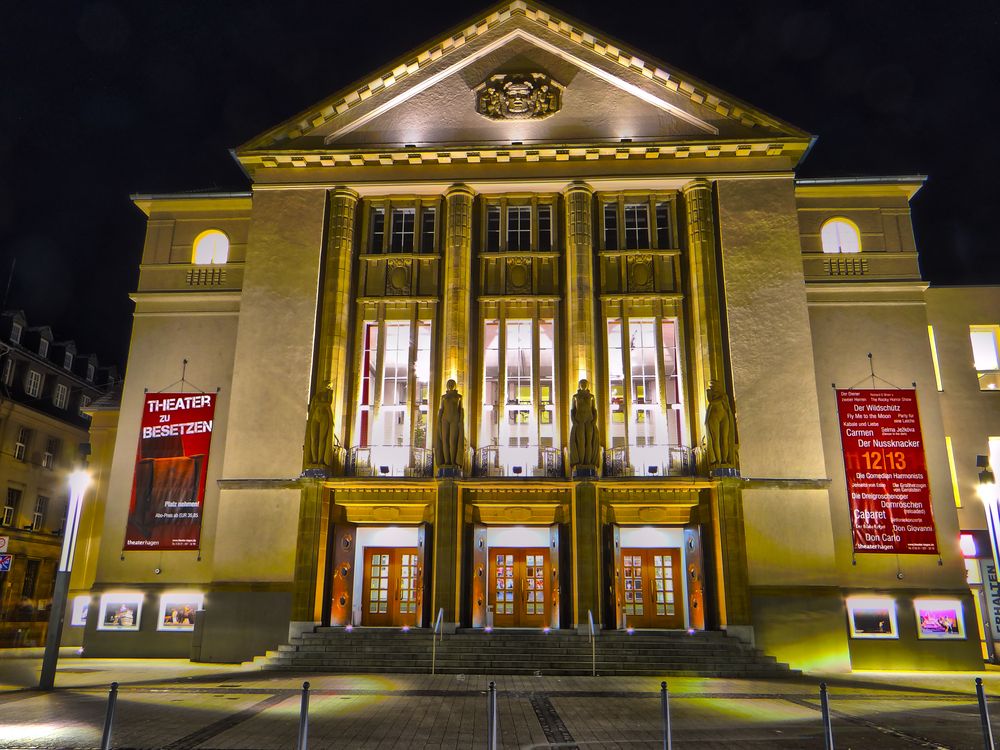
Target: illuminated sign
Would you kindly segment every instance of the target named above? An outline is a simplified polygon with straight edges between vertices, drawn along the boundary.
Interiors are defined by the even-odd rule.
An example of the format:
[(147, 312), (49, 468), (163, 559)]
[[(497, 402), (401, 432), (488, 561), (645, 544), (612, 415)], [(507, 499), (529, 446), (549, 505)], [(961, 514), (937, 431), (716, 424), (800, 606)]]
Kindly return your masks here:
[(214, 420), (216, 394), (152, 393), (145, 396), (124, 549), (156, 549), (160, 550), (197, 549), (199, 545), (207, 466)]
[(838, 407), (855, 553), (937, 554), (938, 550), (931, 506), (929, 485), (915, 390), (837, 390)]

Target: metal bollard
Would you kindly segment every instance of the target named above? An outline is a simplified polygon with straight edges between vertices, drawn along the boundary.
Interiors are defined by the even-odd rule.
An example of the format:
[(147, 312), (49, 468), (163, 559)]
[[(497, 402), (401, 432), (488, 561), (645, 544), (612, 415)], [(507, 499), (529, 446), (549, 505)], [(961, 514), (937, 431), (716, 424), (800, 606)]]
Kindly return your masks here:
[(661, 684), (661, 704), (663, 728), (663, 746), (664, 750), (672, 750), (672, 738), (669, 703), (669, 697), (667, 684), (664, 680)]
[(497, 750), (497, 700), (496, 685), (494, 681), (490, 681), (488, 689), (487, 743), (487, 750)]
[(834, 745), (832, 727), (829, 705), (829, 697), (826, 682), (820, 683), (820, 697), (823, 726), (824, 746), (825, 750), (834, 750)]
[(112, 682), (110, 688), (108, 699), (106, 714), (101, 743), (101, 750), (110, 750), (111, 746), (111, 739), (119, 684), (116, 682)]
[(976, 678), (976, 687), (984, 741), (984, 748), (987, 750), (995, 750), (995, 746), (989, 718), (987, 703), (982, 678)]
[(307, 681), (303, 683), (302, 689), (299, 730), (297, 750), (307, 750), (308, 740), (308, 725), (309, 697), (310, 683)]

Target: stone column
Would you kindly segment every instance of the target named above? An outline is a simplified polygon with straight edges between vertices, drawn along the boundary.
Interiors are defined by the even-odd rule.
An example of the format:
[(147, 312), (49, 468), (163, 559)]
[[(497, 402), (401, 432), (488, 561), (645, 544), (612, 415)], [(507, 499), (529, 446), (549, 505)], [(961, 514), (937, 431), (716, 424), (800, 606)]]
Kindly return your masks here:
[(600, 578), (601, 574), (601, 539), (599, 523), (599, 507), (597, 485), (589, 480), (574, 484), (572, 514), (574, 554), (575, 626), (579, 633), (589, 634), (588, 612), (592, 613), (596, 629), (602, 628)]
[(706, 394), (711, 380), (719, 381), (729, 390), (725, 373), (721, 299), (718, 278), (718, 268), (711, 182), (699, 177), (683, 187), (686, 210), (688, 305), (692, 333), (691, 350), (693, 355), (691, 365), (693, 380), (695, 413), (698, 417), (694, 421), (695, 445), (701, 445), (705, 437), (704, 418), (708, 403)]
[[(464, 395), (472, 393), (471, 385), (472, 377), (469, 338), (472, 322), (471, 290), (472, 276), (472, 226), (474, 193), (468, 186), (458, 184), (451, 187), (445, 194), (445, 232), (444, 283), (442, 311), (442, 369), (437, 375), (441, 394), (445, 392), (445, 384), (450, 378), (456, 381), (458, 391)], [(464, 435), (471, 436), (471, 404), (466, 403)]]
[[(565, 324), (568, 372), (564, 376), (565, 387), (564, 404), (569, 405), (581, 379), (588, 379), (598, 404), (602, 404), (604, 385), (597, 377), (595, 360), (595, 306), (592, 205), (592, 190), (585, 182), (574, 182), (565, 190), (566, 229)], [(563, 424), (568, 424), (569, 420), (565, 418)]]
[[(350, 385), (347, 351), (350, 338), (351, 300), (351, 277), (354, 243), (356, 209), (359, 195), (351, 189), (340, 187), (332, 191), (329, 196), (327, 244), (322, 272), (322, 285), (319, 306), (318, 333), (314, 367), (315, 374), (306, 439), (305, 469), (318, 473), (332, 471), (330, 450), (336, 441), (343, 445), (347, 435), (345, 422), (346, 400)], [(315, 445), (318, 441), (324, 449), (317, 453)], [(324, 426), (327, 418), (331, 421), (329, 427)]]

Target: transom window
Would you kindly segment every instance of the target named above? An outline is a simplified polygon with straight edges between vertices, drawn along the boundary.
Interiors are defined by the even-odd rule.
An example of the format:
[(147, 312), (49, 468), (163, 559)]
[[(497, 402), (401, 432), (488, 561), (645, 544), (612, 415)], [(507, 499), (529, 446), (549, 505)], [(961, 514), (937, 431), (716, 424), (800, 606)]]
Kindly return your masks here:
[(857, 253), (861, 251), (861, 242), (860, 233), (855, 223), (843, 218), (835, 218), (826, 222), (821, 229), (821, 238), (823, 253)]
[(673, 319), (630, 318), (608, 320), (607, 327), (609, 407), (608, 434), (609, 447), (627, 450), (629, 463), (637, 475), (669, 474), (670, 448), (682, 446), (683, 438), (683, 412), (681, 398), (681, 376), (678, 360), (677, 321)]
[(368, 219), (368, 251), (374, 253), (386, 252), (393, 253), (432, 253), (436, 251), (437, 219), (436, 206), (426, 203), (412, 203), (397, 205), (390, 202), (382, 202), (371, 206)]
[(193, 244), (192, 255), (192, 263), (198, 265), (225, 264), (228, 260), (230, 242), (228, 236), (220, 230), (210, 229), (204, 231), (197, 236)]
[(554, 246), (554, 209), (551, 203), (541, 202), (536, 199), (523, 203), (500, 199), (487, 204), (485, 222), (485, 242), (484, 247), (487, 252), (514, 251), (527, 251), (549, 252)]
[(602, 198), (600, 212), (602, 249), (611, 251), (626, 250), (672, 249), (676, 246), (673, 222), (673, 201), (662, 196), (646, 197), (619, 196), (615, 198)]

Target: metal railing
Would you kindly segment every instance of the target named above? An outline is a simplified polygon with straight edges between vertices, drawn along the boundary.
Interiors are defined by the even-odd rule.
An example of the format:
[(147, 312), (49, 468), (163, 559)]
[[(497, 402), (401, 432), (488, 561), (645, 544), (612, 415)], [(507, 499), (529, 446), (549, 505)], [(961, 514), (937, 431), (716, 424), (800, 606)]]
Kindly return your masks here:
[(473, 465), (473, 475), (480, 477), (512, 477), (516, 478), (541, 477), (560, 478), (564, 476), (564, 465), (562, 451), (556, 448), (533, 446), (510, 447), (496, 446), (487, 446), (475, 450)]
[(674, 445), (648, 445), (642, 446), (608, 448), (604, 451), (604, 477), (617, 477), (640, 476), (648, 477), (667, 476), (693, 476), (697, 467), (692, 449), (686, 446)]
[(592, 610), (588, 610), (589, 630), (589, 637), (592, 654), (592, 676), (596, 676), (596, 636)]
[(443, 641), (443, 617), (444, 611), (442, 607), (438, 613), (433, 627), (432, 636), (432, 655), (431, 674), (436, 674), (436, 653), (437, 643), (439, 639)]
[(431, 449), (411, 446), (355, 446), (348, 449), (345, 470), (346, 476), (361, 477), (433, 477), (433, 453)]

